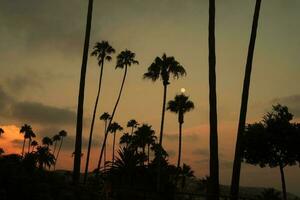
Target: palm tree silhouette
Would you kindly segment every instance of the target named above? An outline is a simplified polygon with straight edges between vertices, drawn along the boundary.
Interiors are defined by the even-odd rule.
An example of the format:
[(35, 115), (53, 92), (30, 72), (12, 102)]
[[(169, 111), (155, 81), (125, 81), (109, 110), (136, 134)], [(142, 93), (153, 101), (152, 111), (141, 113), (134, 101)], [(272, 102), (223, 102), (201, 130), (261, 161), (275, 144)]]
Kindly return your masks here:
[[(176, 61), (174, 57), (169, 57), (164, 53), (162, 57), (156, 57), (153, 63), (149, 66), (147, 71), (144, 75), (143, 78), (145, 79), (149, 79), (153, 81), (155, 81), (161, 78), (163, 85), (164, 89), (163, 94), (163, 99), (162, 110), (161, 123), (159, 141), (159, 145), (163, 146), (162, 145), (163, 134), (164, 122), (165, 111), (167, 92), (167, 87), (170, 83), (169, 81), (171, 75), (172, 77), (177, 79), (181, 77), (186, 75), (186, 72), (183, 66), (181, 66), (179, 62)], [(157, 176), (158, 174), (157, 183), (157, 190), (160, 190), (160, 162), (159, 164), (158, 162), (158, 171)], [(159, 158), (159, 162), (162, 161)]]
[(46, 136), (46, 138), (45, 136), (42, 140), (42, 144), (49, 148), (50, 145), (53, 145), (53, 143), (52, 139)]
[(138, 125), (138, 122), (134, 119), (132, 119), (127, 122), (127, 127), (131, 127), (131, 136), (133, 134), (134, 130)]
[(0, 156), (6, 152), (2, 149), (4, 148), (0, 148)]
[[(100, 116), (100, 120), (104, 121), (104, 136), (105, 136), (107, 129), (107, 124), (111, 117), (109, 114), (110, 113), (105, 112)], [(104, 146), (104, 166), (105, 168), (106, 158), (106, 143)], [(100, 161), (100, 156), (99, 158), (97, 168), (98, 169), (100, 169), (101, 162)], [(101, 156), (101, 151), (100, 154)]]
[(83, 55), (81, 69), (80, 79), (79, 90), (78, 98), (77, 117), (76, 131), (75, 146), (75, 151), (73, 169), (73, 181), (76, 185), (79, 181), (80, 173), (81, 158), (82, 138), (83, 113), (84, 98), (85, 86), (85, 82), (87, 65), (90, 37), (92, 19), (93, 7), (93, 0), (89, 0), (88, 7), (86, 26), (85, 35), (85, 39), (83, 51)]
[(39, 167), (39, 169), (44, 169), (42, 168), (47, 167), (50, 168), (52, 164), (53, 166), (55, 163), (55, 157), (50, 151), (48, 147), (49, 146), (39, 146), (38, 145), (37, 150), (35, 153)]
[(147, 156), (148, 164), (149, 162), (149, 156), (150, 142), (152, 142), (153, 141), (155, 136), (154, 137), (155, 131), (151, 128), (153, 127), (147, 124), (144, 124), (138, 128), (134, 133), (135, 137), (135, 141), (138, 147), (142, 148), (142, 152), (144, 156), (145, 154), (145, 149), (147, 144), (148, 149)]
[[(132, 51), (125, 49), (127, 50), (122, 51), (117, 57), (117, 60), (116, 69), (121, 68), (119, 69), (124, 69), (124, 74), (121, 86), (118, 97), (113, 110), (111, 116), (108, 126), (108, 128), (111, 124), (113, 119), (120, 100), (123, 89), (127, 74), (128, 67), (139, 64), (140, 63), (136, 60), (135, 59), (135, 53), (131, 52)], [(105, 134), (104, 139), (101, 150), (100, 156), (99, 163), (101, 163), (103, 155), (104, 147), (106, 144), (107, 137), (108, 133), (108, 129)], [(96, 169), (99, 170), (100, 168)]]
[(36, 137), (35, 133), (32, 131), (32, 127), (30, 125), (26, 124), (25, 124), (21, 127), (20, 132), (22, 134), (24, 134), (24, 137), (22, 151), (22, 158), (24, 155), (24, 151), (26, 138), (27, 139), (29, 140), (28, 147), (28, 154), (30, 150), (30, 146), (32, 138)]
[(119, 141), (120, 145), (123, 145), (124, 143), (125, 147), (126, 148), (127, 148), (132, 144), (132, 140), (133, 136), (132, 135), (128, 133), (124, 133), (120, 138), (120, 143)]
[[(59, 148), (57, 152), (57, 154), (55, 158), (54, 170), (55, 170), (56, 164), (59, 156), (59, 152), (60, 153), (64, 138), (67, 136), (67, 132), (65, 130), (61, 130), (58, 134), (60, 137), (60, 144)], [(74, 153), (74, 158), (76, 155), (76, 153)], [(82, 155), (81, 153), (80, 156)]]
[(95, 119), (99, 98), (101, 87), (103, 73), (104, 63), (106, 61), (111, 61), (112, 57), (111, 58), (111, 54), (115, 53), (115, 49), (106, 41), (102, 41), (102, 42), (99, 43), (99, 42), (94, 46), (94, 50), (91, 55), (94, 56), (96, 56), (98, 61), (98, 65), (101, 67), (100, 72), (99, 82), (98, 85), (98, 89), (93, 112), (91, 125), (90, 130), (89, 140), (88, 145), (86, 162), (84, 178), (84, 183), (86, 183), (87, 175), (88, 171), (90, 154), (92, 139), (93, 132)]
[(235, 154), (233, 168), (231, 184), (231, 194), (232, 200), (236, 200), (238, 199), (239, 191), (239, 186), (241, 166), (242, 152), (243, 151), (241, 145), (241, 137), (245, 129), (248, 101), (250, 84), (252, 67), (256, 38), (258, 26), (259, 17), (261, 4), (261, 0), (256, 0), (256, 4), (253, 19), (252, 29), (251, 33), (249, 46), (248, 51), (247, 61), (245, 71), (245, 75), (244, 79), (242, 96), (240, 112), (236, 143)]
[(1, 127), (0, 130), (0, 137), (5, 133), (3, 129)]
[(54, 149), (53, 154), (55, 155), (56, 150), (57, 146), (57, 142), (60, 141), (61, 138), (60, 137), (57, 133), (56, 136), (55, 134), (52, 138), (53, 143), (54, 141)]
[(186, 72), (183, 66), (181, 66), (179, 62), (176, 61), (174, 57), (168, 57), (166, 56), (168, 55), (164, 54), (163, 55), (160, 59), (160, 57), (156, 57), (153, 63), (148, 67), (148, 71), (144, 74), (143, 78), (145, 79), (149, 79), (156, 82), (160, 77), (163, 83), (164, 90), (163, 97), (162, 115), (161, 122), (161, 127), (160, 131), (159, 144), (162, 145), (163, 133), (164, 120), (165, 112), (165, 108), (167, 92), (167, 87), (170, 83), (169, 81), (171, 75), (172, 77), (177, 79), (181, 77), (186, 75)]
[(176, 95), (174, 99), (169, 101), (167, 106), (167, 110), (171, 110), (170, 111), (175, 113), (178, 114), (179, 132), (179, 137), (178, 156), (177, 167), (179, 170), (181, 158), (181, 154), (182, 136), (182, 126), (184, 122), (184, 115), (185, 113), (191, 111), (193, 108), (194, 110), (194, 104), (193, 102), (189, 100), (189, 97), (184, 95), (185, 94), (179, 94), (181, 95)]
[(34, 140), (31, 142), (32, 150), (31, 148), (31, 152), (33, 152), (35, 147), (38, 146), (38, 142)]
[(219, 200), (219, 170), (218, 147), (218, 133), (217, 110), (217, 105), (216, 82), (216, 60), (215, 37), (215, 0), (209, 0), (209, 36), (208, 40), (209, 46), (209, 103), (210, 133), (210, 174), (208, 192), (208, 199), (215, 200)]
[(194, 177), (194, 172), (188, 164), (187, 166), (184, 162), (182, 168), (180, 166), (180, 172), (179, 174), (182, 179), (181, 186), (182, 190), (185, 186), (186, 182), (186, 178), (189, 178)]
[(115, 140), (116, 132), (118, 131), (122, 131), (123, 129), (117, 122), (113, 122), (112, 124), (107, 127), (109, 128), (107, 128), (109, 132), (113, 134), (113, 139), (112, 154), (112, 161), (114, 164), (115, 156)]

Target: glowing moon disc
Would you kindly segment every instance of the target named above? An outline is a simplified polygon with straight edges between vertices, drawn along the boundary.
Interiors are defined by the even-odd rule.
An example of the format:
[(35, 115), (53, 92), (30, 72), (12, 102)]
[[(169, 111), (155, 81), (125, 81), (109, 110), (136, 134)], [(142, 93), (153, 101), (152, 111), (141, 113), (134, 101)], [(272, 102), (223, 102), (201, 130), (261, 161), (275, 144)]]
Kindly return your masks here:
[(181, 90), (181, 93), (185, 93), (186, 89), (185, 88), (181, 88), (180, 92)]

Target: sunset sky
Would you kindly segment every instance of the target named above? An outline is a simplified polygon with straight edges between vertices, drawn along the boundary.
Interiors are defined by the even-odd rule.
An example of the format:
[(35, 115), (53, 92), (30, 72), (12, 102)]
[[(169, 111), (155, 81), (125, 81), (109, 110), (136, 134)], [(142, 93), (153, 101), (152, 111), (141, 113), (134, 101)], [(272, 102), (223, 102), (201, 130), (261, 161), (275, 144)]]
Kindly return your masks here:
[[(58, 161), (57, 168), (72, 169), (76, 115), (77, 99), (88, 0), (0, 0), (0, 67), (1, 71), (0, 88), (0, 125), (6, 132), (0, 140), (0, 145), (8, 153), (21, 152), (22, 137), (19, 133), (19, 127), (25, 123), (31, 124), (38, 137), (52, 136), (63, 129), (67, 130), (68, 136), (63, 147), (62, 157)], [(161, 56), (164, 52), (168, 55), (173, 56), (186, 68), (187, 76), (183, 79), (171, 81), (168, 92), (168, 100), (172, 99), (182, 88), (186, 88), (186, 93), (195, 104), (195, 110), (185, 115), (182, 162), (190, 164), (198, 177), (208, 175), (209, 133), (208, 110), (208, 0), (95, 0), (90, 49), (97, 41), (108, 40), (118, 53), (126, 48), (136, 53), (136, 58), (141, 64), (130, 68), (115, 120), (125, 127), (128, 120), (134, 118), (140, 123), (150, 123), (158, 135), (161, 115), (163, 89), (161, 81), (154, 83), (142, 79), (143, 74), (156, 56)], [(294, 115), (296, 121), (300, 121), (300, 11), (300, 0), (263, 0), (253, 67), (247, 121), (249, 123), (260, 120), (263, 114), (271, 109), (272, 104), (279, 103), (286, 104)], [(222, 184), (230, 184), (234, 148), (244, 71), (255, 0), (216, 0), (217, 85), (218, 103), (219, 131), (220, 179)], [(97, 118), (104, 112), (111, 112), (120, 87), (123, 71), (115, 68), (116, 58), (105, 64), (103, 83)], [(89, 57), (86, 84), (84, 119), (84, 153), (82, 165), (84, 164), (89, 127), (99, 76), (99, 69), (95, 57)], [(281, 188), (279, 169), (265, 169), (244, 164), (242, 168), (241, 185)], [(170, 155), (170, 161), (174, 163), (177, 156), (177, 115), (166, 112), (164, 145)], [(297, 166), (286, 168), (287, 190), (300, 195), (300, 170)], [(103, 136), (103, 122), (96, 120), (91, 165), (94, 170), (99, 155), (100, 147)]]

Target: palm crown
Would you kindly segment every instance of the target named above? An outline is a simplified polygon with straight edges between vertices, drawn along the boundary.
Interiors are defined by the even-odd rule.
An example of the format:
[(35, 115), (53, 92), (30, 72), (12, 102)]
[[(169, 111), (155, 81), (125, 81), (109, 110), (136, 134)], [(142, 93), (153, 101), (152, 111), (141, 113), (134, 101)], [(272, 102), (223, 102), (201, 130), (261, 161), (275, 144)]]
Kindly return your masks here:
[(110, 114), (106, 112), (105, 112), (100, 116), (100, 120), (101, 120), (105, 121), (110, 119)]
[(49, 146), (53, 144), (53, 143), (52, 139), (48, 137), (44, 137), (42, 140), (42, 144), (47, 145), (45, 146)]
[(112, 133), (114, 133), (118, 131), (122, 131), (123, 129), (124, 128), (117, 123), (118, 122), (114, 122), (108, 127), (108, 131)]
[(0, 137), (4, 132), (4, 131), (1, 127), (0, 130)]
[(122, 51), (117, 57), (117, 61), (116, 68), (119, 68), (123, 69), (125, 67), (130, 66), (135, 64), (139, 64), (140, 63), (136, 60), (135, 59), (135, 53), (131, 52), (132, 51), (125, 49), (127, 50)]
[(92, 56), (96, 56), (98, 60), (98, 64), (99, 66), (105, 61), (103, 60), (111, 61), (112, 57), (110, 55), (114, 53), (115, 53), (115, 49), (107, 42), (109, 41), (104, 41), (100, 42), (97, 42), (94, 47), (93, 49), (94, 49), (92, 53), (91, 54)]
[(179, 77), (187, 75), (186, 74), (186, 72), (183, 66), (177, 61), (175, 59), (173, 56), (169, 57), (164, 53), (162, 57), (156, 57), (153, 63), (148, 67), (148, 71), (144, 74), (144, 79), (150, 79), (153, 81), (155, 81), (160, 78), (162, 79), (164, 85), (168, 85), (169, 81), (170, 75), (172, 75), (174, 79), (178, 79)]
[(31, 139), (32, 137), (36, 137), (35, 133), (32, 131), (32, 127), (29, 125), (25, 124), (21, 127), (20, 132), (21, 133), (25, 134), (24, 135), (24, 138), (27, 138)]
[(127, 127), (133, 127), (133, 128), (137, 127), (138, 123), (135, 119), (132, 119), (127, 122)]
[(53, 136), (52, 139), (53, 142), (59, 141), (61, 138), (59, 137), (61, 136), (57, 134)]
[(59, 133), (59, 136), (62, 138), (67, 136), (67, 132), (65, 130), (61, 130)]
[(167, 110), (170, 110), (172, 112), (177, 113), (179, 114), (179, 119), (182, 124), (183, 122), (183, 118), (181, 122), (181, 117), (184, 117), (182, 116), (180, 116), (187, 112), (188, 112), (193, 109), (194, 109), (194, 104), (193, 102), (189, 100), (189, 97), (184, 95), (185, 94), (179, 94), (181, 95), (176, 95), (174, 99), (169, 101), (167, 106)]

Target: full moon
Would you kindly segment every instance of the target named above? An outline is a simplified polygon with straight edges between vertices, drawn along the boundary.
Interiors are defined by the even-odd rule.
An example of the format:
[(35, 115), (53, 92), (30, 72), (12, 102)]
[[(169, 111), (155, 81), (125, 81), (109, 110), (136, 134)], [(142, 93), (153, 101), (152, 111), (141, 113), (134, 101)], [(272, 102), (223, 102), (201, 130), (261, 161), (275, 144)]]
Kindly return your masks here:
[(181, 88), (180, 92), (181, 90), (181, 93), (185, 93), (186, 89), (185, 88)]

